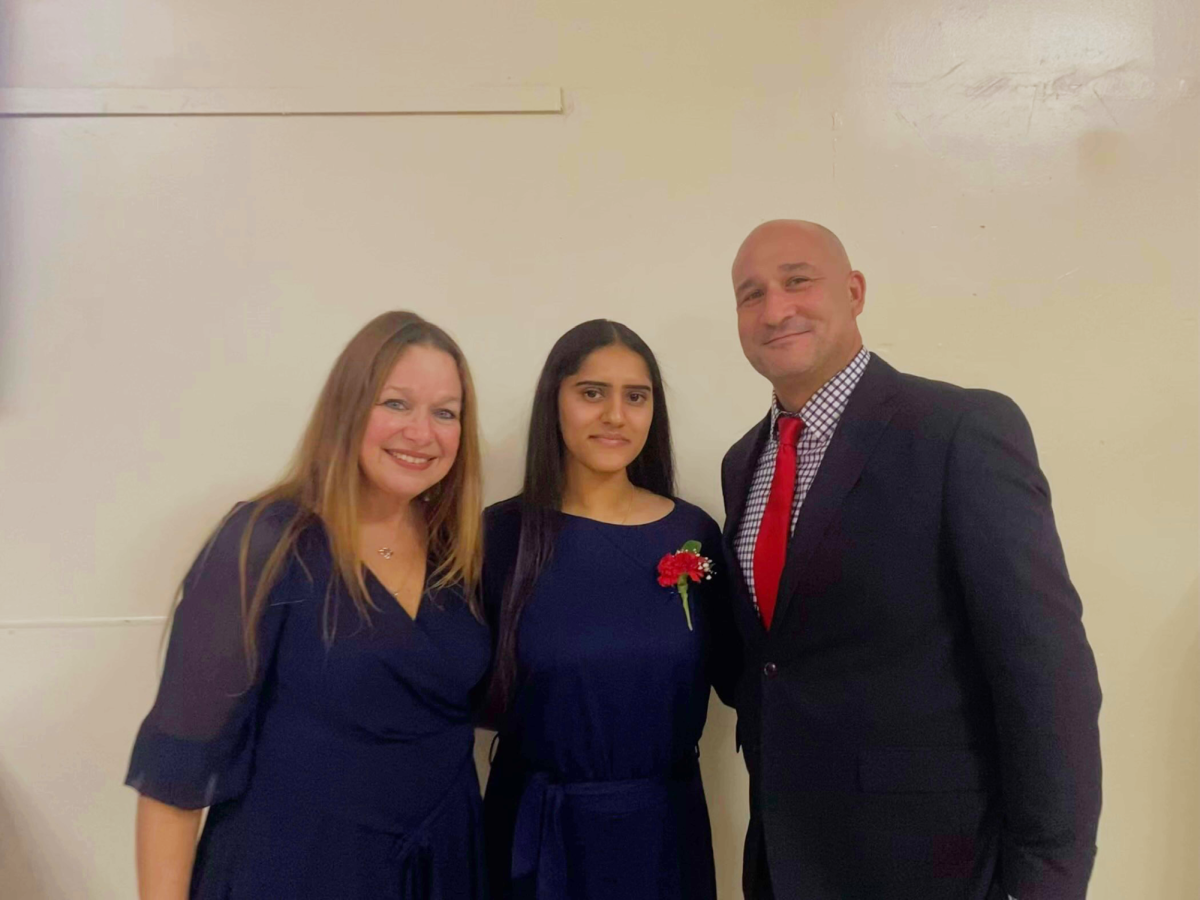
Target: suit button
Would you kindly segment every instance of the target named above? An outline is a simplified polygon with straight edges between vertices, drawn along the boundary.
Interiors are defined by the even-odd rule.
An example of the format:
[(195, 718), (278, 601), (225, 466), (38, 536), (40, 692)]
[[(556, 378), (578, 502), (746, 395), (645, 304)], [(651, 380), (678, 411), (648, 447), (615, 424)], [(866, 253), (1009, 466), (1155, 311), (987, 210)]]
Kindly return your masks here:
[(765, 677), (770, 678), (776, 677), (778, 670), (776, 664), (772, 662), (768, 662), (763, 667), (763, 673)]

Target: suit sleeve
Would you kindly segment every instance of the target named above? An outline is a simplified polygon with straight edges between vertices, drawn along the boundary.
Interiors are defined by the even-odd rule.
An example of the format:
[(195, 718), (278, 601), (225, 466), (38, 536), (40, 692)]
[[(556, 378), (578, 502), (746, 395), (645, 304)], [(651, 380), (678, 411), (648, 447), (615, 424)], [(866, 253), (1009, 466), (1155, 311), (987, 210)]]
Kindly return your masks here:
[(736, 688), (741, 675), (743, 662), (743, 649), (733, 610), (733, 582), (729, 559), (725, 559), (721, 531), (714, 521), (709, 520), (702, 551), (712, 559), (715, 569), (712, 579), (704, 585), (709, 636), (709, 679), (719, 698), (726, 706), (735, 707)]
[(964, 594), (973, 640), (993, 697), (1003, 814), (1000, 877), (1005, 893), (1027, 900), (1084, 898), (1093, 863), (1101, 797), (1101, 769), (1098, 724), (1101, 697), (1095, 661), (1083, 628), (1081, 602), (1069, 578), (1053, 516), (1048, 485), (1039, 467), (1031, 431), (1020, 409), (1008, 398), (980, 391), (978, 403), (961, 419), (949, 452), (945, 501), (950, 543)]

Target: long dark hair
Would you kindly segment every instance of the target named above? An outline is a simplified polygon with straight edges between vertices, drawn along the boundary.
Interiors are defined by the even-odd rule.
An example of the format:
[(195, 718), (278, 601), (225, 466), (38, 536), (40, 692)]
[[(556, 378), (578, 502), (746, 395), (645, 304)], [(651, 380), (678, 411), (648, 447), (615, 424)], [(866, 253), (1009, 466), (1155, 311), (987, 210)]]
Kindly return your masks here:
[(563, 380), (579, 371), (587, 357), (596, 349), (620, 344), (641, 356), (650, 374), (653, 403), (653, 416), (644, 448), (626, 470), (631, 484), (666, 497), (674, 496), (674, 466), (668, 412), (660, 370), (653, 352), (636, 333), (623, 324), (599, 318), (576, 326), (560, 337), (551, 350), (541, 372), (534, 395), (527, 446), (523, 487), (520, 499), (521, 519), (519, 545), (514, 569), (506, 587), (502, 603), (495, 665), (487, 705), (490, 718), (495, 722), (508, 706), (516, 678), (516, 645), (520, 617), (538, 579), (551, 557), (560, 520), (556, 514), (561, 508), (565, 483), (566, 450), (559, 425), (558, 396)]

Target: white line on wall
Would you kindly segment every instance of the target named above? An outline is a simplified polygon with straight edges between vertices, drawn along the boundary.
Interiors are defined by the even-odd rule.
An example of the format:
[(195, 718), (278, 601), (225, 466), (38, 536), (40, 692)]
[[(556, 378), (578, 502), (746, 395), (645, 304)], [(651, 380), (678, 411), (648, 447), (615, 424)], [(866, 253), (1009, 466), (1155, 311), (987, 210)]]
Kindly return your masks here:
[(399, 88), (384, 86), (362, 86), (355, 88), (160, 88), (0, 88), (0, 117), (147, 116), (381, 115), (560, 114), (564, 111), (561, 87), (544, 85), (485, 85), (453, 88)]

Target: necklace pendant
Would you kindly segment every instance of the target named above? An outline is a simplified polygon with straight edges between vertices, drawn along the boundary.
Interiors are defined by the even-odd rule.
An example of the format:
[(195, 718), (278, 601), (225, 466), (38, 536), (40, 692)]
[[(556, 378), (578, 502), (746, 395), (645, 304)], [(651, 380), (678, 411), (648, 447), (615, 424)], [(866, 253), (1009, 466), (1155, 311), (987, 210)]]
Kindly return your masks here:
[(394, 551), (389, 547), (383, 547), (379, 548), (377, 552), (385, 559), (390, 560), (394, 555)]

